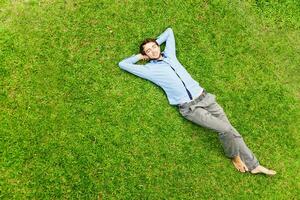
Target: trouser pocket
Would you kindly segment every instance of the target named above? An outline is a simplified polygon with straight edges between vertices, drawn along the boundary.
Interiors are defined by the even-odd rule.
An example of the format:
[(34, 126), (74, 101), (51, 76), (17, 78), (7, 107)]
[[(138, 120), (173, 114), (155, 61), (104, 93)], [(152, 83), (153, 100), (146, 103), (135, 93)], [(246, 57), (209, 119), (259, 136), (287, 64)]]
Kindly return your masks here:
[(179, 108), (179, 110), (180, 114), (185, 117), (189, 115), (192, 111), (192, 108), (189, 106), (185, 106), (187, 107)]

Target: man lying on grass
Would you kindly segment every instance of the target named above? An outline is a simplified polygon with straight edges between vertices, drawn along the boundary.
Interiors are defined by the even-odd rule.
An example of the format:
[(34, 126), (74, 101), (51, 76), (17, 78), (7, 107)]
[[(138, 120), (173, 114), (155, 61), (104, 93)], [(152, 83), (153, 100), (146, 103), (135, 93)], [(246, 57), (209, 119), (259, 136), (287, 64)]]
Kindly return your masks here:
[[(134, 55), (119, 62), (119, 67), (140, 77), (151, 81), (161, 87), (166, 93), (169, 103), (172, 105), (178, 106), (179, 110), (183, 117), (195, 123), (204, 127), (209, 128), (219, 133), (219, 138), (225, 152), (225, 155), (231, 159), (233, 164), (238, 171), (243, 172), (249, 171), (253, 174), (262, 173), (268, 175), (274, 175), (277, 173), (260, 165), (256, 157), (246, 145), (242, 137), (239, 133), (230, 123), (223, 110), (220, 105), (216, 102), (215, 95), (207, 92), (191, 76), (176, 58), (175, 40), (173, 32), (171, 28), (167, 28), (157, 39), (146, 39), (140, 46), (140, 54)], [(135, 64), (140, 60), (149, 60), (151, 61), (144, 65)], [(165, 49), (162, 53), (159, 46), (166, 41)]]

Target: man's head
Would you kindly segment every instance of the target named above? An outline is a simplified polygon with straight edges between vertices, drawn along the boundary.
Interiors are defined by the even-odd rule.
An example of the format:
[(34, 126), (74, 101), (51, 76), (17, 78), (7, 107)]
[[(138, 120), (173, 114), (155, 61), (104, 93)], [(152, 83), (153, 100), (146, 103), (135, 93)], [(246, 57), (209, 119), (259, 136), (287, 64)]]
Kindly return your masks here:
[(160, 46), (158, 44), (155, 39), (149, 38), (147, 39), (145, 39), (140, 46), (140, 52), (142, 55), (146, 55), (151, 59), (155, 59), (153, 60), (160, 58), (161, 54)]

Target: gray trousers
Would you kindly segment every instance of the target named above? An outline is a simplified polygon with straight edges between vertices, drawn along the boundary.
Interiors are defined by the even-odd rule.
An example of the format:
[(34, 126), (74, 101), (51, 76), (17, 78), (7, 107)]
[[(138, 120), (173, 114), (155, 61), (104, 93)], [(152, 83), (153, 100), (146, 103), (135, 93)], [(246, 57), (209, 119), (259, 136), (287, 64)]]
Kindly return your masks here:
[(205, 97), (201, 101), (194, 105), (185, 104), (179, 107), (179, 110), (183, 117), (199, 125), (213, 130), (219, 133), (219, 139), (223, 147), (226, 157), (232, 158), (239, 155), (241, 159), (245, 164), (250, 171), (257, 167), (259, 163), (256, 157), (246, 145), (242, 137), (234, 127), (230, 123), (228, 119), (221, 106), (216, 102), (216, 98), (214, 94), (207, 93)]

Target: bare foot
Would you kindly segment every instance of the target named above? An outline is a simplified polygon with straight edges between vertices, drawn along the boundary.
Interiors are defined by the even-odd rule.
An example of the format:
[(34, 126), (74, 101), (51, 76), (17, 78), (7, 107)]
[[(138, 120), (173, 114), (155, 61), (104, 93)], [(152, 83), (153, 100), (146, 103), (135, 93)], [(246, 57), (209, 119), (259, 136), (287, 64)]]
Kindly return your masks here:
[(270, 170), (260, 165), (258, 166), (250, 172), (253, 174), (263, 173), (263, 174), (272, 176), (276, 174), (276, 171), (272, 170)]
[(240, 158), (241, 157), (237, 156), (233, 158), (232, 157), (232, 161), (234, 165), (237, 170), (244, 173), (244, 172), (249, 171), (247, 167), (244, 163)]

